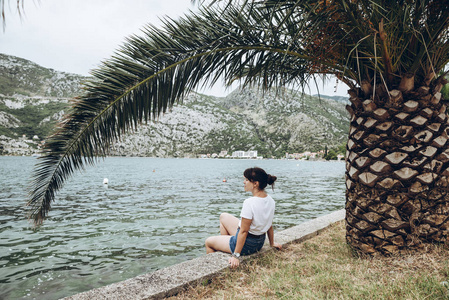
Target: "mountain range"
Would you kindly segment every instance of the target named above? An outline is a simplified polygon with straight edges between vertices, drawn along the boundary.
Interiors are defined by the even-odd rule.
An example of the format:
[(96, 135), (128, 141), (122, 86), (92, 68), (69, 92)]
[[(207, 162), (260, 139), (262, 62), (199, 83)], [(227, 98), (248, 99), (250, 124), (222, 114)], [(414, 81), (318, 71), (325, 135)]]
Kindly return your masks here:
[[(254, 87), (245, 89), (238, 88), (225, 97), (215, 97), (192, 92), (182, 102), (174, 106), (169, 113), (160, 116), (157, 121), (141, 125), (134, 133), (124, 136), (111, 147), (110, 155), (168, 157), (196, 157), (201, 154), (218, 153), (224, 150), (230, 153), (239, 150), (257, 150), (262, 157), (284, 157), (286, 152), (291, 153), (307, 151), (316, 151), (339, 146), (346, 141), (349, 123), (345, 105), (347, 100), (343, 97), (321, 95), (321, 98), (307, 95), (287, 89), (263, 91)], [(30, 155), (37, 152), (39, 145), (51, 132), (55, 123), (68, 111), (71, 99), (82, 93), (82, 83), (87, 77), (48, 69), (21, 58), (0, 54), (0, 155)]]

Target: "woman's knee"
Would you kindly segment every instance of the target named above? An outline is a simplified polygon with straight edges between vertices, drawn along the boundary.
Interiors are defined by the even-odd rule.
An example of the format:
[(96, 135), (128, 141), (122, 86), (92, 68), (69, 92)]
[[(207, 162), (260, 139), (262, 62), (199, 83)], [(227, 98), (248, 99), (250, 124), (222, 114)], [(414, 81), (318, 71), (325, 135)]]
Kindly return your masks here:
[(214, 249), (212, 240), (214, 240), (210, 237), (205, 240), (206, 253), (211, 253), (215, 252), (215, 249)]
[(230, 237), (220, 236), (213, 236), (206, 239), (205, 244), (207, 251), (207, 253), (218, 251), (226, 252), (230, 253), (229, 243)]
[(226, 226), (232, 225), (237, 222), (238, 222), (238, 219), (234, 216), (232, 214), (226, 213), (221, 213), (219, 219), (221, 224), (222, 224)]
[(221, 213), (219, 218), (220, 222), (221, 222), (226, 219), (230, 217), (228, 216), (232, 216), (228, 213)]

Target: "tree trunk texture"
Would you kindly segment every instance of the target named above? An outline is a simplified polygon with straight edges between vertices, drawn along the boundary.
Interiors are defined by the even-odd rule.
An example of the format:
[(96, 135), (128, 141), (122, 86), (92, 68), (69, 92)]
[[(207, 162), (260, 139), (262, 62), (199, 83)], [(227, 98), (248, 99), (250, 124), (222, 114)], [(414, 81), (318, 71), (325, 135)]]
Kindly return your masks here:
[(440, 102), (441, 94), (422, 87), (411, 92), (391, 91), (387, 94), (377, 95), (375, 100), (357, 96), (365, 93), (362, 89), (349, 91), (351, 104), (347, 108), (351, 115), (351, 119), (346, 157), (346, 241), (357, 251), (370, 254), (392, 254), (408, 249), (419, 249), (427, 243), (445, 242), (448, 236), (449, 220), (449, 150), (446, 146), (449, 136), (448, 118), (445, 105)]

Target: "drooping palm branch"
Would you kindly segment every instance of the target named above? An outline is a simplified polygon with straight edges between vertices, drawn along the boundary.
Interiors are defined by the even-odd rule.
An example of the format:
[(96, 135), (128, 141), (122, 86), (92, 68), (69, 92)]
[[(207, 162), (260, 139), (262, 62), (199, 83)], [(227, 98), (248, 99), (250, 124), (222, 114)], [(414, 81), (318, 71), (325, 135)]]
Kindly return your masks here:
[(430, 78), (434, 84), (433, 70), (438, 73), (449, 61), (448, 20), (445, 14), (430, 15), (429, 10), (441, 11), (449, 6), (433, 1), (335, 1), (246, 1), (241, 6), (230, 3), (226, 5), (201, 8), (198, 13), (190, 12), (179, 20), (165, 19), (161, 28), (148, 25), (141, 36), (133, 36), (108, 60), (97, 70), (92, 71), (93, 79), (86, 84), (85, 93), (74, 102), (71, 111), (48, 140), (35, 170), (29, 199), (30, 217), (37, 225), (46, 217), (56, 193), (75, 170), (96, 162), (97, 158), (107, 154), (109, 146), (123, 134), (130, 132), (141, 123), (154, 120), (191, 91), (201, 85), (211, 85), (222, 79), (227, 85), (236, 80), (244, 80), (244, 84), (257, 84), (266, 88), (291, 84), (303, 86), (314, 76), (335, 75), (351, 87), (383, 82), (388, 89), (400, 84), (404, 74)]
[[(3, 30), (5, 30), (6, 25), (6, 21), (5, 4), (5, 0), (0, 0), (0, 19), (2, 23), (3, 27)], [(20, 15), (24, 8), (24, 1), (18, 0), (16, 0), (16, 8), (19, 15)]]

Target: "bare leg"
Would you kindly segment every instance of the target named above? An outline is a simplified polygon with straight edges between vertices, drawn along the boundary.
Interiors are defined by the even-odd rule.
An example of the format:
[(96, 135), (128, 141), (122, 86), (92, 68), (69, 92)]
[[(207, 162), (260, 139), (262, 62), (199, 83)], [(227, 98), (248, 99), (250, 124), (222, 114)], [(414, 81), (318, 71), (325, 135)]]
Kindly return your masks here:
[(223, 235), (230, 235), (232, 236), (236, 234), (238, 227), (239, 219), (232, 215), (228, 213), (222, 213), (220, 216), (220, 234)]
[(226, 252), (227, 253), (232, 253), (230, 248), (229, 243), (231, 236), (235, 235), (238, 227), (239, 219), (230, 214), (226, 213), (222, 213), (220, 216), (220, 236), (214, 236), (207, 238), (205, 244), (207, 253), (212, 253), (218, 251)]
[(231, 236), (229, 235), (222, 235), (218, 236), (214, 236), (207, 238), (205, 243), (206, 249), (207, 254), (212, 253), (218, 251), (226, 252), (227, 253), (231, 253), (229, 243)]

